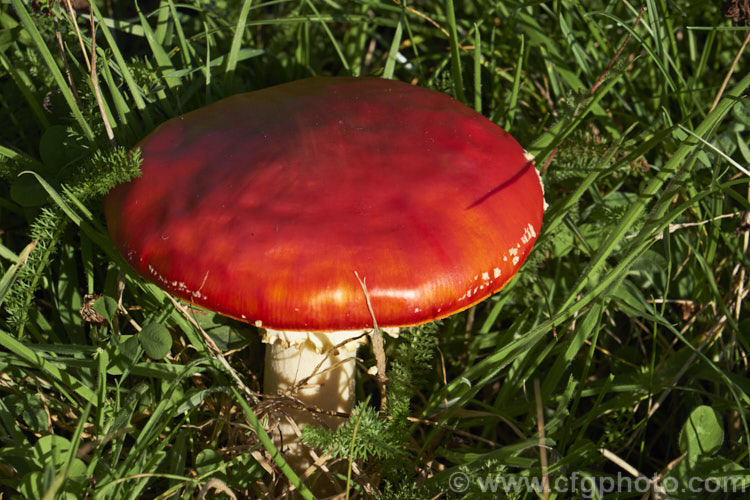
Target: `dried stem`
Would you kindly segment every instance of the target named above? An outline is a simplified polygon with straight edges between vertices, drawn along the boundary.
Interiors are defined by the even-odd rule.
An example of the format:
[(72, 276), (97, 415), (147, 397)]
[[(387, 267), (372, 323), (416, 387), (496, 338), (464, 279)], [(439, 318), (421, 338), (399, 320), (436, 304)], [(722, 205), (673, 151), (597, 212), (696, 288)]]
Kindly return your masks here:
[(742, 54), (750, 41), (750, 31), (748, 31), (743, 42), (734, 59), (711, 106), (709, 113), (716, 107), (721, 99), (731, 77)]
[(387, 363), (384, 348), (384, 344), (382, 334), (378, 326), (367, 289), (366, 284), (366, 277), (361, 279), (355, 270), (355, 275), (359, 281), (364, 293), (367, 306), (373, 321), (373, 329), (370, 336), (373, 346), (373, 352), (376, 359), (377, 369), (377, 379), (379, 384), (381, 395), (380, 407), (381, 411), (385, 409), (386, 401), (386, 387), (387, 383), (386, 368)]

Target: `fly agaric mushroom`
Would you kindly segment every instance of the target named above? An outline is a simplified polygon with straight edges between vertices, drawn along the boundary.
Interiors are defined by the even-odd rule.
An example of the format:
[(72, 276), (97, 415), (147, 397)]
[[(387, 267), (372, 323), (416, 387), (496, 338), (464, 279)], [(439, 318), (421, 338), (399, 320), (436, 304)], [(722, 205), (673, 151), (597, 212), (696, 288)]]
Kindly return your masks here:
[[(479, 114), (444, 94), (389, 80), (335, 77), (307, 79), (230, 97), (163, 124), (139, 144), (143, 156), (142, 177), (116, 188), (106, 199), (105, 210), (110, 234), (127, 261), (139, 274), (186, 301), (265, 328), (263, 338), (266, 343), (265, 392), (274, 395), (310, 375), (332, 347), (343, 344), (297, 396), (303, 403), (330, 411), (349, 412), (353, 407), (354, 355), (363, 331), (373, 327), (373, 314), (380, 327), (413, 326), (450, 316), (479, 302), (501, 289), (514, 276), (533, 246), (541, 225), (544, 206), (542, 183), (530, 157), (510, 135)], [(302, 468), (307, 461), (290, 425), (280, 425), (285, 453)], [(297, 424), (316, 422), (299, 411), (293, 414)], [(370, 311), (358, 276), (366, 283)]]

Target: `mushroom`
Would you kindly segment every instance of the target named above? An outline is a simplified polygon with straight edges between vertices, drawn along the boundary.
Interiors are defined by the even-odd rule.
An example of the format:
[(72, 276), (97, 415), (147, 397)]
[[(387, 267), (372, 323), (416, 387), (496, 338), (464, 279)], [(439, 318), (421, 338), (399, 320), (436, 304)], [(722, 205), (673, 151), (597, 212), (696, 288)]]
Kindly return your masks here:
[[(380, 327), (414, 326), (449, 316), (480, 302), (500, 289), (514, 276), (534, 244), (542, 222), (544, 203), (541, 181), (531, 158), (509, 134), (470, 108), (441, 93), (390, 80), (365, 78), (332, 77), (306, 79), (228, 98), (164, 123), (139, 144), (143, 156), (142, 177), (114, 189), (104, 201), (109, 232), (128, 263), (142, 276), (184, 300), (264, 328), (263, 339), (267, 343), (264, 390), (273, 396), (320, 370), (296, 396), (307, 405), (334, 412), (348, 412), (353, 408), (354, 353), (375, 318)], [(292, 427), (283, 421), (279, 432), (286, 457), (302, 469), (310, 462)], [(304, 411), (291, 413), (296, 424), (321, 422)], [(341, 419), (328, 416), (325, 424), (337, 426)]]

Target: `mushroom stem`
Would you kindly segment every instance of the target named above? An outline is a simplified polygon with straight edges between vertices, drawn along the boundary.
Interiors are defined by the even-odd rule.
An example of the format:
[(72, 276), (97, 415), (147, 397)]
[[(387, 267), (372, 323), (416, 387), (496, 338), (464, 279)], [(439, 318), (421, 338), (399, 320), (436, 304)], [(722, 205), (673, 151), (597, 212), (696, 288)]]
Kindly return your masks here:
[[(265, 358), (264, 393), (277, 396), (297, 386), (292, 395), (304, 405), (329, 412), (351, 413), (354, 403), (355, 361), (356, 349), (367, 340), (361, 330), (320, 333), (275, 331), (266, 329), (263, 334), (263, 342), (267, 344)], [(275, 443), (291, 466), (302, 474), (313, 462), (310, 453), (299, 440), (296, 430), (305, 425), (327, 426), (334, 429), (344, 422), (343, 418), (299, 409), (285, 407), (277, 428), (271, 433)]]

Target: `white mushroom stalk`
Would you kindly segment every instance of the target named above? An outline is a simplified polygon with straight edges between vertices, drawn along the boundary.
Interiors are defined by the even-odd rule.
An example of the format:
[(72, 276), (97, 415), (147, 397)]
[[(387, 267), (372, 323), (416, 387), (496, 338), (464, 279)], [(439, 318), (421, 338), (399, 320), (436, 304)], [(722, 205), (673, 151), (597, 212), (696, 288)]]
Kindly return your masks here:
[[(261, 340), (267, 344), (265, 358), (264, 393), (270, 395), (281, 395), (289, 391), (292, 397), (307, 407), (327, 412), (350, 413), (354, 405), (354, 389), (356, 366), (356, 349), (367, 341), (364, 330), (341, 331), (324, 333), (314, 332), (288, 332), (265, 329)], [(298, 432), (304, 424), (337, 428), (344, 420), (340, 417), (314, 411), (283, 408), (283, 414), (272, 434), (275, 443), (289, 463), (299, 471), (303, 471), (313, 463), (311, 455), (298, 439)]]

